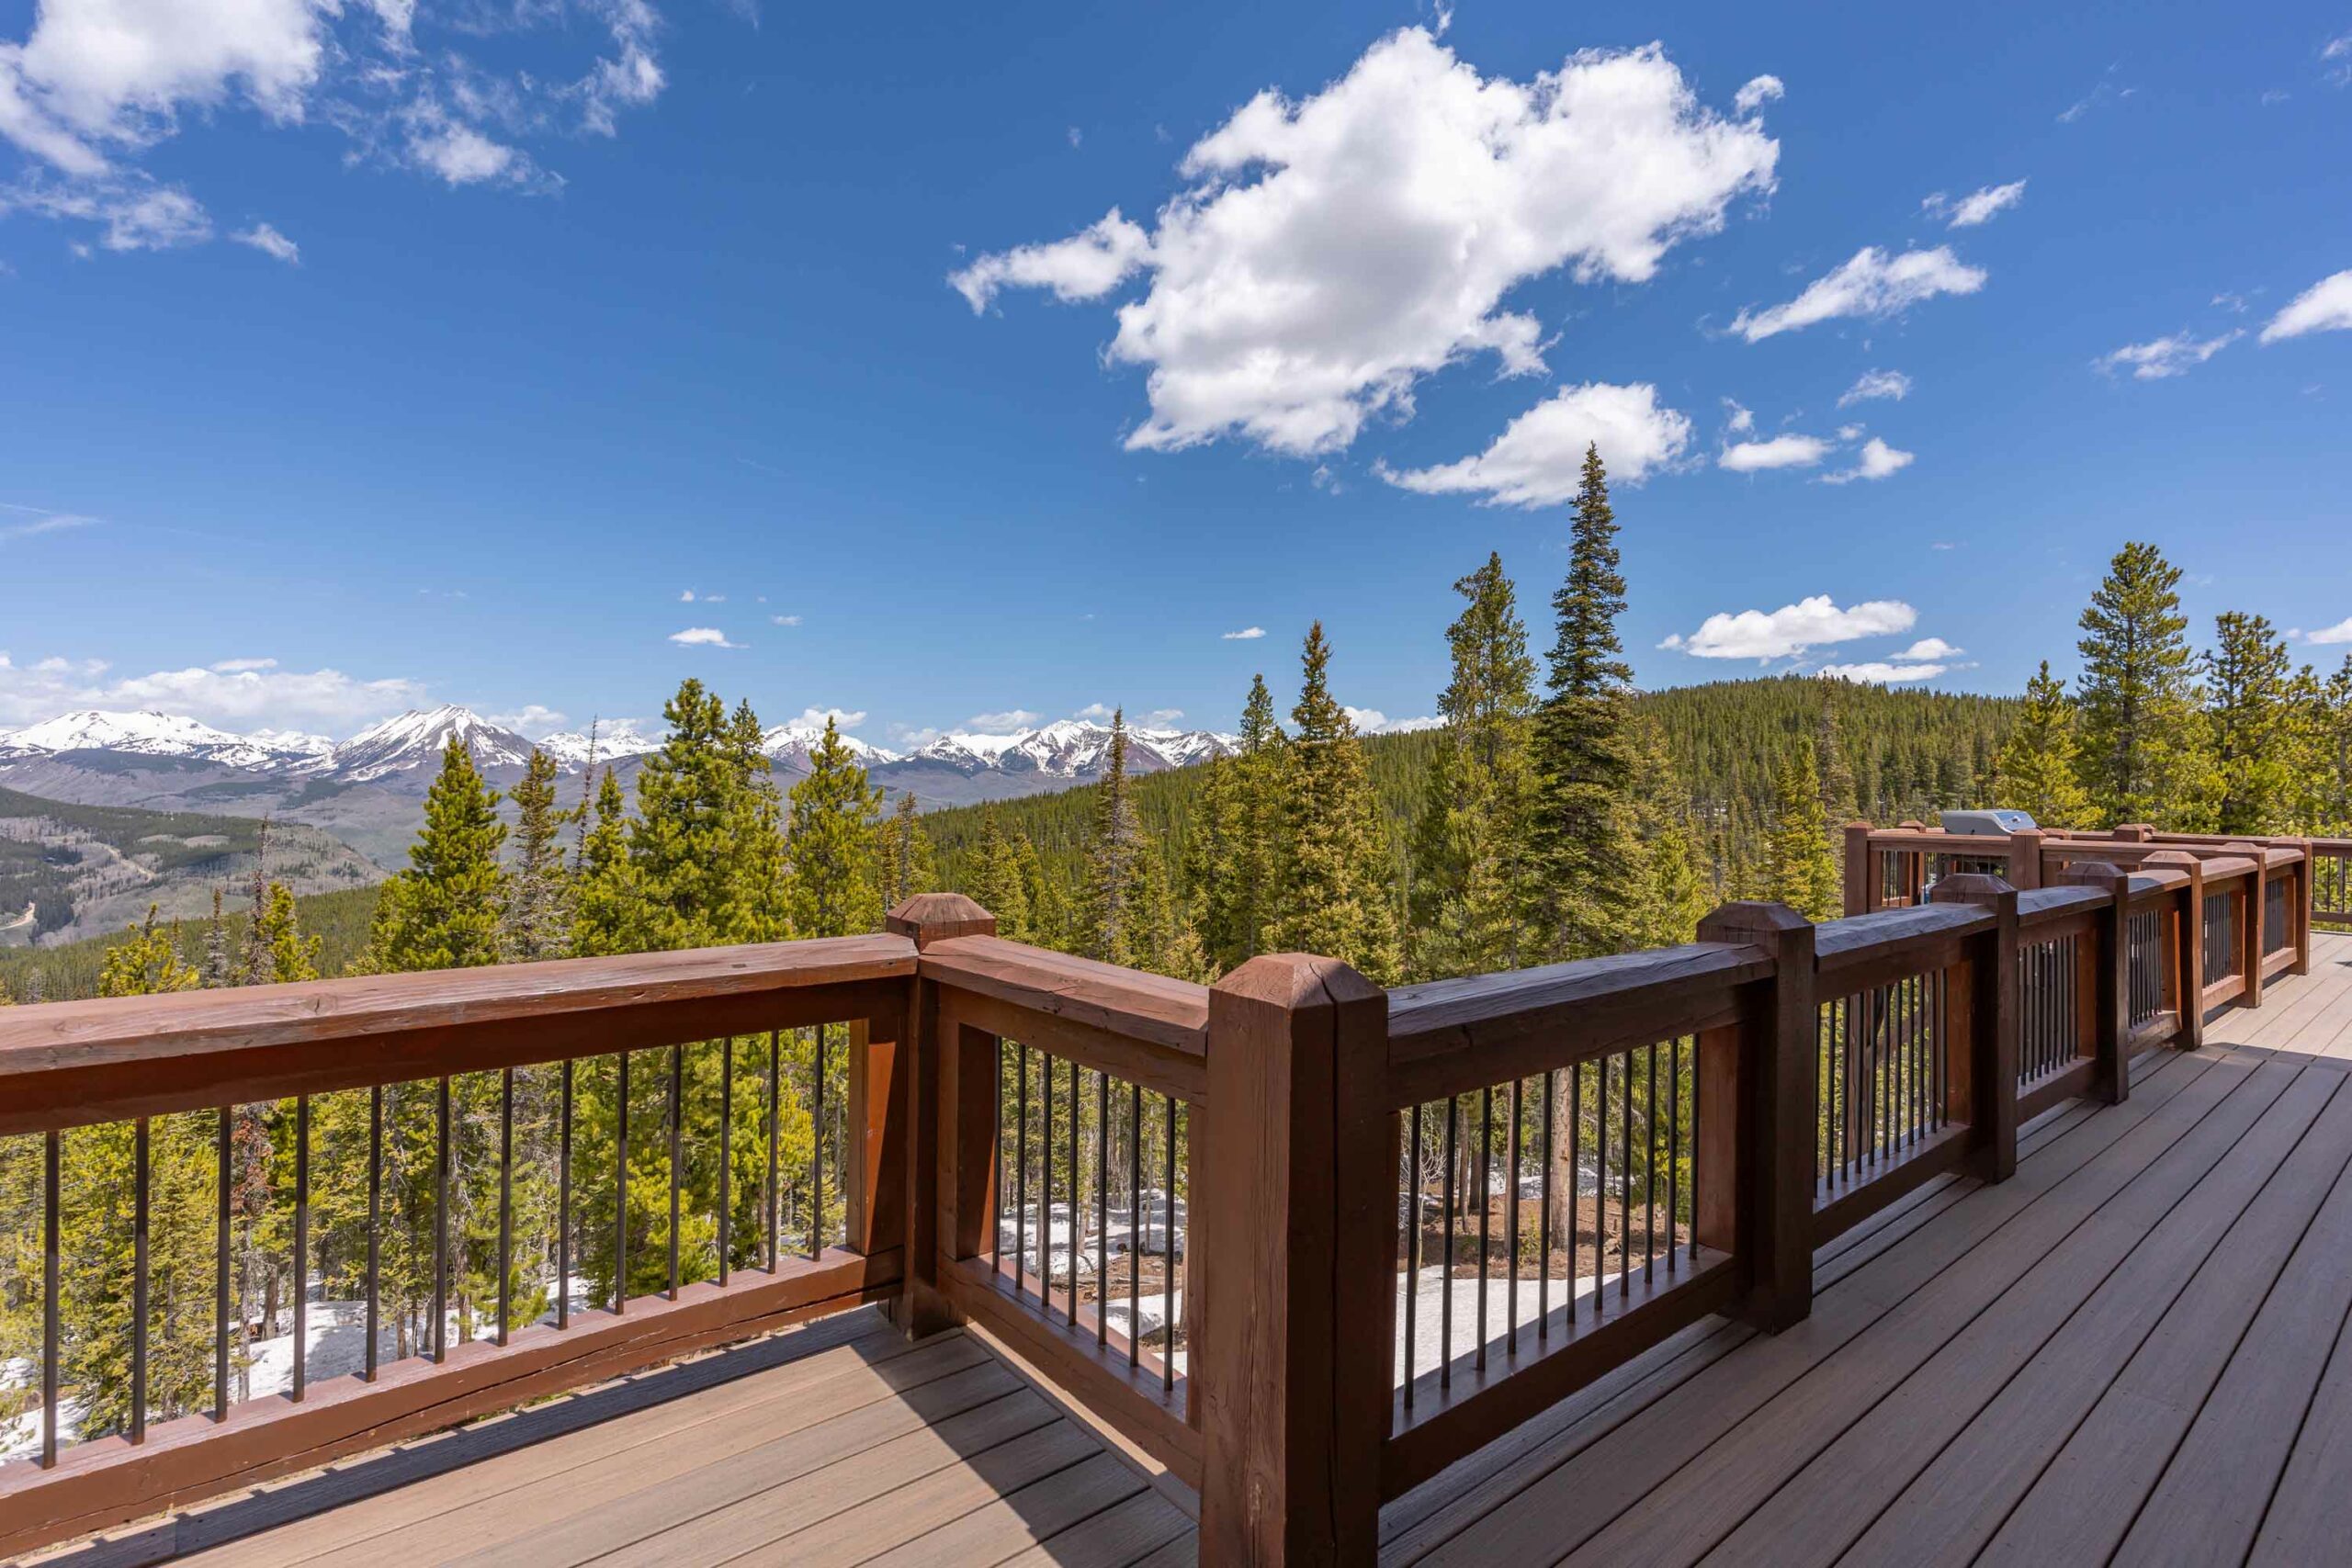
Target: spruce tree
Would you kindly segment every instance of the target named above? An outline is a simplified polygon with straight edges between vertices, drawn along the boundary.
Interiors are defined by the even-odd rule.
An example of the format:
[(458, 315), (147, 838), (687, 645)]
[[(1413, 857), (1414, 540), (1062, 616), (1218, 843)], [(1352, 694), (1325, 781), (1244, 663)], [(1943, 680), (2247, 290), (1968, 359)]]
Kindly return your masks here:
[(1400, 967), (1395, 914), (1387, 895), (1386, 849), (1360, 739), (1345, 710), (1330, 695), (1328, 685), (1329, 646), (1319, 620), (1312, 625), (1303, 650), (1302, 693), (1293, 710), (1294, 732), (1286, 746), (1281, 873), (1271, 944), (1276, 950), (1311, 952), (1343, 960), (1379, 985), (1394, 982)]
[(937, 874), (933, 846), (919, 817), (917, 800), (912, 790), (904, 790), (877, 839), (877, 879), (882, 890), (882, 904), (886, 912), (912, 896), (936, 890)]
[(409, 866), (384, 885), (370, 944), (369, 965), (381, 973), (490, 965), (499, 962), (506, 880), (498, 857), (507, 830), (495, 813), (499, 795), (484, 784), (462, 739), (453, 734), (445, 751), (442, 767), (426, 796), (424, 824), (409, 852)]
[(560, 785), (556, 760), (535, 747), (511, 795), (517, 813), (512, 840), (513, 860), (502, 938), (509, 959), (525, 962), (566, 956), (571, 951), (571, 919), (570, 878), (561, 838), (574, 813), (558, 806)]
[(721, 821), (722, 875), (719, 887), (720, 903), (713, 935), (722, 942), (751, 942), (781, 940), (788, 934), (786, 907), (786, 847), (784, 840), (784, 807), (763, 745), (763, 730), (748, 702), (740, 702), (729, 724), (723, 748), (729, 799)]
[[(1023, 860), (1012, 835), (1007, 835), (1001, 812), (990, 808), (983, 812), (982, 835), (972, 873), (963, 891), (996, 918), (998, 934), (1010, 941), (1032, 942), (1029, 891), (1023, 871)], [(1019, 836), (1022, 846), (1028, 844), (1025, 835)]]
[(1639, 891), (1634, 904), (1631, 946), (1639, 949), (1675, 945), (1692, 941), (1698, 923), (1715, 901), (1701, 871), (1689, 794), (1667, 756), (1664, 740), (1652, 724), (1637, 722), (1632, 733), (1636, 762), (1635, 825), (1640, 848)]
[(152, 903), (142, 924), (126, 928), (122, 940), (108, 947), (104, 954), (98, 993), (102, 997), (127, 997), (162, 994), (197, 989), (201, 986), (201, 976), (180, 956), (177, 925), (158, 927), (158, 906)]
[(1419, 978), (1481, 973), (1520, 966), (1533, 943), (1525, 919), (1535, 899), (1528, 838), (1531, 776), (1529, 749), (1534, 670), (1511, 585), (1496, 553), (1486, 564), (1453, 585), (1467, 605), (1448, 629), (1453, 674), (1438, 703), (1447, 724), (1433, 760), (1423, 810), (1413, 829), (1409, 908), (1414, 936), (1412, 972)]
[(2216, 618), (2216, 644), (2204, 664), (2210, 684), (2209, 709), (2219, 791), (2215, 831), (2235, 835), (2267, 835), (2290, 831), (2295, 827), (2297, 795), (2309, 772), (2289, 651), (2266, 617), (2230, 611)]
[(741, 808), (738, 789), (742, 769), (730, 749), (727, 712), (721, 700), (695, 679), (687, 679), (663, 708), (669, 728), (662, 747), (644, 759), (638, 777), (638, 811), (628, 830), (640, 930), (635, 946), (644, 952), (704, 946), (721, 942), (738, 869), (728, 848), (729, 832)]
[(1101, 780), (1094, 787), (1092, 827), (1088, 848), (1085, 884), (1085, 955), (1125, 966), (1143, 966), (1150, 954), (1142, 914), (1136, 897), (1147, 851), (1129, 795), (1126, 771), (1127, 743), (1122, 710), (1115, 710)]
[(581, 955), (605, 955), (637, 951), (644, 923), (639, 913), (634, 864), (629, 856), (628, 823), (624, 798), (614, 770), (605, 768), (596, 787), (593, 813), (583, 814), (583, 823), (593, 820), (593, 827), (583, 827), (572, 872), (572, 915), (570, 941), (571, 951)]
[(2029, 681), (2023, 714), (1994, 761), (1995, 806), (2026, 811), (2043, 828), (2076, 828), (2091, 820), (2091, 806), (2077, 780), (2079, 769), (2074, 710), (2060, 682), (2051, 674), (2048, 660), (2041, 661), (2037, 674)]
[(834, 721), (829, 716), (821, 738), (809, 755), (811, 772), (789, 791), (786, 888), (788, 931), (795, 939), (863, 934), (879, 929), (883, 911), (881, 890), (874, 876), (873, 849), (882, 793), (869, 784), (865, 770), (840, 739)]
[(1261, 673), (1254, 675), (1244, 706), (1236, 755), (1211, 763), (1213, 797), (1207, 804), (1206, 861), (1194, 872), (1201, 900), (1200, 929), (1210, 966), (1227, 970), (1265, 951), (1275, 908), (1288, 750), (1269, 689)]
[(1598, 446), (1589, 446), (1575, 502), (1568, 575), (1554, 598), (1558, 630), (1549, 656), (1548, 694), (1536, 716), (1533, 743), (1535, 779), (1531, 840), (1541, 874), (1534, 897), (1534, 914), (1552, 957), (1575, 958), (1620, 952), (1628, 941), (1636, 850), (1629, 818), (1634, 780), (1629, 737), (1630, 678), (1615, 624), (1625, 605), (1613, 514)]
[(300, 929), (297, 902), (290, 889), (282, 882), (272, 881), (267, 885), (260, 908), (250, 917), (266, 958), (268, 973), (276, 984), (318, 979), (320, 974), (318, 966), (323, 938), (304, 935)]
[(1813, 742), (1809, 737), (1799, 739), (1795, 749), (1784, 756), (1779, 774), (1778, 814), (1770, 845), (1765, 894), (1816, 921), (1833, 919), (1839, 914), (1840, 888), (1821, 803)]
[(2215, 821), (2210, 746), (2194, 679), (2196, 665), (2176, 590), (2181, 574), (2154, 546), (2134, 542), (2120, 549), (2080, 619), (2083, 670), (2078, 679), (2081, 778), (2098, 828), (2137, 821), (2177, 830), (2204, 830)]

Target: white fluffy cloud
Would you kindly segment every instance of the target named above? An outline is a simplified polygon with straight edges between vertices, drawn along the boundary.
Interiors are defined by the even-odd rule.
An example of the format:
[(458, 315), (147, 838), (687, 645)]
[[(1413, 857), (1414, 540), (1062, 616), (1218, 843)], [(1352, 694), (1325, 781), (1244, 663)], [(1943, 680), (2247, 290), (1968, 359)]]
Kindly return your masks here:
[(1982, 187), (1969, 195), (1953, 200), (1939, 190), (1922, 200), (1922, 209), (1930, 215), (1946, 219), (1948, 228), (1977, 227), (2021, 201), (2028, 181), (2022, 179), (2001, 186)]
[(1768, 73), (1756, 76), (1747, 83), (1735, 94), (1735, 108), (1741, 114), (1752, 114), (1766, 103), (1781, 99), (1785, 94), (1785, 87), (1781, 78)]
[(1222, 640), (1254, 640), (1263, 638), (1267, 634), (1262, 626), (1251, 626), (1238, 630), (1222, 634)]
[(1939, 637), (1929, 637), (1917, 641), (1904, 650), (1892, 656), (1894, 660), (1904, 661), (1924, 661), (1952, 659), (1961, 656), (1965, 650)]
[(560, 728), (566, 722), (567, 715), (538, 704), (527, 704), (518, 710), (484, 716), (491, 723), (499, 725), (532, 739), (537, 739)]
[(966, 721), (966, 728), (972, 731), (1001, 734), (1032, 728), (1038, 724), (1042, 715), (1032, 711), (1016, 708), (1011, 710), (974, 715)]
[(1731, 327), (1751, 343), (1836, 318), (1890, 316), (1941, 294), (1972, 294), (1982, 288), (1988, 275), (1983, 270), (1962, 263), (1948, 246), (1892, 255), (1879, 247), (1866, 246), (1845, 263), (1808, 286), (1795, 299), (1760, 310), (1741, 310)]
[(1882, 399), (1900, 401), (1906, 397), (1913, 385), (1911, 378), (1900, 371), (1871, 369), (1862, 373), (1849, 389), (1838, 399), (1838, 407), (1844, 408), (1856, 402)]
[(744, 646), (729, 640), (720, 628), (704, 626), (695, 626), (683, 629), (669, 636), (668, 641), (684, 647), (710, 647), (725, 649), (737, 649)]
[(837, 706), (819, 707), (811, 705), (805, 708), (791, 723), (812, 729), (821, 729), (829, 719), (841, 730), (851, 730), (862, 726), (869, 716), (866, 710), (846, 710)]
[[(664, 85), (652, 43), (662, 20), (649, 0), (543, 0), (457, 7), (429, 48), (415, 39), (415, 0), (41, 0), (22, 40), (0, 39), (0, 133), (49, 172), (0, 197), (0, 208), (99, 224), (102, 244), (114, 250), (163, 248), (211, 237), (201, 204), (188, 192), (158, 182), (140, 166), (145, 152), (191, 125), (245, 111), (277, 128), (325, 125), (351, 139), (354, 161), (410, 166), (456, 186), (494, 181), (533, 189), (559, 185), (516, 142), (579, 132), (612, 134), (621, 109), (651, 103)], [(571, 55), (490, 70), (469, 53), (487, 34), (535, 34)], [(266, 223), (232, 236), (291, 262), (292, 243)]]
[(1597, 446), (1612, 479), (1634, 484), (1682, 456), (1691, 439), (1692, 424), (1686, 415), (1658, 403), (1656, 387), (1645, 382), (1628, 386), (1591, 383), (1564, 388), (1511, 422), (1485, 452), (1436, 467), (1401, 472), (1375, 463), (1375, 472), (1391, 484), (1427, 494), (1476, 493), (1490, 504), (1536, 506), (1564, 502), (1576, 493), (1588, 446)]
[(774, 615), (770, 618), (772, 625), (786, 627), (797, 627), (802, 625), (803, 617), (798, 614)]
[(1754, 119), (1730, 119), (1703, 107), (1662, 49), (1582, 52), (1527, 83), (1482, 75), (1421, 28), (1382, 38), (1339, 80), (1299, 100), (1263, 91), (1190, 149), (1180, 168), (1188, 184), (1159, 210), (1149, 233), (1114, 212), (1073, 239), (982, 256), (949, 280), (978, 306), (1011, 284), (1046, 288), (1067, 300), (1102, 298), (1136, 273), (1148, 286), (1120, 308), (1110, 361), (1148, 367), (1148, 416), (1128, 433), (1130, 448), (1173, 449), (1233, 436), (1283, 454), (1308, 455), (1346, 447), (1371, 416), (1408, 416), (1419, 380), (1462, 358), (1490, 352), (1507, 375), (1543, 370), (1543, 331), (1535, 318), (1502, 304), (1516, 285), (1565, 268), (1577, 281), (1645, 282), (1677, 242), (1720, 229), (1735, 198), (1771, 189), (1779, 146)]
[(2127, 368), (2135, 379), (2155, 379), (2178, 376), (2208, 360), (2242, 336), (2242, 332), (2234, 331), (2199, 341), (2186, 331), (2141, 344), (2125, 345), (2094, 361), (2094, 367), (2106, 374)]
[(1876, 480), (1887, 478), (1907, 467), (1915, 460), (1915, 454), (1892, 447), (1882, 439), (1874, 436), (1866, 441), (1854, 467), (1820, 476), (1823, 483), (1841, 484), (1856, 480)]
[(246, 230), (232, 233), (230, 238), (236, 243), (246, 245), (288, 265), (300, 265), (300, 251), (297, 243), (267, 222), (260, 222)]
[(1826, 458), (1835, 446), (1826, 439), (1800, 434), (1787, 434), (1757, 441), (1738, 443), (1727, 446), (1718, 455), (1717, 467), (1742, 473), (1797, 467), (1815, 466)]
[(1343, 705), (1343, 710), (1353, 724), (1357, 731), (1363, 734), (1383, 734), (1404, 733), (1442, 728), (1445, 721), (1441, 717), (1432, 716), (1392, 720), (1379, 709)]
[(1949, 665), (1937, 662), (1866, 661), (1826, 665), (1819, 672), (1822, 676), (1859, 683), (1897, 683), (1935, 678), (1947, 672)]
[(2352, 616), (2342, 621), (2309, 634), (2307, 641), (2313, 644), (2329, 645), (2352, 643)]
[(1907, 631), (1917, 623), (1917, 610), (1902, 601), (1870, 601), (1841, 608), (1824, 593), (1768, 612), (1755, 610), (1711, 615), (1693, 634), (1669, 636), (1660, 646), (1704, 658), (1770, 660), (1796, 656), (1815, 647)]
[(2259, 341), (2265, 344), (2311, 333), (2332, 330), (2352, 330), (2352, 268), (2334, 274), (2309, 288), (2284, 307), (2262, 330)]
[(238, 658), (206, 665), (117, 678), (103, 660), (73, 660), (51, 657), (19, 666), (0, 651), (0, 723), (17, 725), (38, 722), (77, 708), (131, 709), (162, 708), (228, 728), (308, 724), (351, 727), (424, 704), (426, 688), (408, 678), (361, 680), (332, 669), (303, 671), (280, 670), (274, 659)]

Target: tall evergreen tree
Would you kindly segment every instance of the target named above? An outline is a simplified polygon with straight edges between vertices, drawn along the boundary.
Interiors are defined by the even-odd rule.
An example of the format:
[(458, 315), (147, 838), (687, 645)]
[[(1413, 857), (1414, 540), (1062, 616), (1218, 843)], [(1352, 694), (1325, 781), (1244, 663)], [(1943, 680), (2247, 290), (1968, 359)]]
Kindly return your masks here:
[(1496, 553), (1486, 564), (1453, 585), (1466, 606), (1448, 629), (1453, 674), (1438, 703), (1446, 723), (1432, 766), (1423, 808), (1413, 832), (1409, 910), (1415, 933), (1412, 971), (1424, 978), (1518, 967), (1537, 944), (1526, 920), (1536, 896), (1528, 837), (1532, 779), (1529, 750), (1534, 670), (1513, 589)]
[(1820, 803), (1819, 783), (1812, 740), (1808, 736), (1784, 756), (1779, 775), (1778, 816), (1770, 844), (1766, 897), (1780, 900), (1815, 921), (1836, 919), (1840, 909), (1840, 886), (1831, 852), (1826, 820)]
[(1086, 955), (1126, 966), (1142, 966), (1149, 956), (1136, 887), (1147, 851), (1129, 795), (1126, 770), (1127, 744), (1123, 710), (1115, 710), (1102, 777), (1093, 787), (1094, 809), (1085, 882)]
[(916, 798), (911, 790), (901, 791), (896, 807), (878, 837), (877, 876), (886, 912), (911, 896), (936, 890), (937, 874), (933, 846), (920, 818)]
[(2176, 590), (2181, 574), (2154, 546), (2134, 542), (2120, 549), (2080, 619), (2083, 670), (2078, 679), (2081, 779), (2099, 828), (2139, 820), (2178, 830), (2199, 830), (2212, 826), (2212, 775), (2208, 740), (2194, 679), (2196, 665)]
[(2071, 828), (2086, 825), (2093, 816), (2089, 800), (2078, 782), (2079, 760), (2075, 737), (2075, 715), (2061, 682), (2051, 674), (2048, 660), (2041, 661), (2038, 673), (2028, 682), (2024, 713), (1994, 760), (1996, 806), (2026, 811), (2042, 827)]
[(1629, 818), (1634, 780), (1629, 727), (1631, 678), (1615, 626), (1625, 602), (1606, 474), (1596, 446), (1589, 446), (1574, 511), (1568, 575), (1554, 598), (1558, 631), (1549, 655), (1548, 694), (1535, 719), (1533, 749), (1535, 777), (1532, 840), (1541, 871), (1535, 911), (1553, 957), (1570, 958), (1620, 952), (1628, 939), (1636, 851)]
[(2295, 701), (2291, 662), (2285, 644), (2264, 616), (2228, 611), (2216, 618), (2216, 644), (2204, 664), (2210, 685), (2209, 709), (2219, 791), (2215, 830), (2226, 834), (2266, 835), (2290, 831), (2296, 826), (2298, 792), (2303, 788), (2311, 760), (2303, 741), (2303, 716)]
[(512, 960), (526, 962), (564, 956), (571, 951), (571, 880), (561, 840), (564, 828), (573, 819), (574, 811), (560, 807), (557, 763), (548, 753), (535, 747), (511, 795), (517, 812), (513, 837), (513, 861), (503, 932), (505, 952)]
[(260, 945), (266, 957), (268, 973), (275, 983), (291, 983), (320, 978), (319, 962), (323, 938), (301, 932), (298, 905), (292, 891), (284, 883), (272, 880), (266, 886), (261, 906), (251, 915), (252, 928), (260, 933)]
[(583, 955), (605, 955), (634, 951), (643, 926), (639, 911), (635, 868), (630, 857), (625, 800), (614, 771), (606, 767), (596, 787), (593, 813), (583, 815), (583, 824), (593, 818), (593, 827), (583, 827), (572, 872), (572, 922), (570, 936), (571, 952)]
[(1360, 739), (1347, 713), (1329, 693), (1329, 647), (1319, 620), (1311, 626), (1304, 647), (1302, 692), (1293, 712), (1295, 729), (1286, 748), (1282, 873), (1271, 943), (1276, 949), (1317, 953), (1347, 962), (1377, 984), (1393, 982), (1400, 969), (1395, 912), (1388, 899), (1385, 845)]
[(499, 854), (507, 830), (495, 813), (499, 795), (484, 784), (462, 739), (453, 734), (445, 750), (441, 769), (426, 795), (424, 824), (409, 852), (409, 866), (383, 885), (371, 939), (368, 965), (379, 971), (397, 972), (489, 965), (499, 962), (506, 883)]
[(171, 993), (199, 988), (202, 976), (180, 956), (177, 927), (158, 928), (158, 905), (151, 904), (143, 923), (127, 928), (121, 940), (106, 950), (99, 985), (100, 997), (130, 997)]
[(786, 893), (789, 932), (795, 939), (860, 934), (879, 929), (883, 909), (881, 890), (875, 878), (873, 848), (882, 793), (869, 784), (866, 772), (840, 739), (834, 720), (829, 716), (822, 736), (808, 756), (812, 771), (789, 791)]
[(718, 696), (690, 677), (663, 707), (668, 728), (662, 747), (646, 757), (638, 777), (638, 814), (628, 828), (641, 951), (661, 951), (723, 942), (741, 868), (727, 841), (743, 807), (740, 795), (741, 767), (731, 750), (727, 711)]
[[(996, 918), (998, 933), (1008, 940), (1032, 942), (1029, 892), (1021, 850), (1027, 847), (1026, 835), (1007, 834), (1001, 812), (991, 809), (984, 813), (982, 836), (972, 875), (963, 890)], [(1027, 857), (1034, 862), (1034, 850)]]
[(1236, 756), (1212, 763), (1213, 798), (1207, 803), (1203, 860), (1193, 871), (1201, 900), (1200, 929), (1210, 965), (1229, 970), (1267, 949), (1267, 936), (1275, 915), (1288, 750), (1271, 694), (1261, 673), (1254, 675), (1243, 711)]

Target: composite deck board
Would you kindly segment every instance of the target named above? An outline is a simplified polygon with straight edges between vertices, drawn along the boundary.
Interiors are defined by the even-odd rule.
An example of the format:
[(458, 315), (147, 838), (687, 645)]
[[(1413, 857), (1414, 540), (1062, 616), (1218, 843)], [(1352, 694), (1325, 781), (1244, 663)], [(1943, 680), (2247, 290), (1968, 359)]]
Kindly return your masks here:
[[(2144, 1542), (2154, 1561), (2343, 1562), (2352, 1524), (2352, 936), (2318, 933), (2309, 976), (2278, 976), (2260, 1008), (2212, 1014), (2202, 1051), (2143, 1054), (2124, 1106), (2064, 1106), (2021, 1136), (2018, 1176), (1996, 1187), (1960, 1179), (1931, 1186), (1861, 1243), (1846, 1237), (1817, 1253), (1815, 1313), (1804, 1325), (1659, 1367), (1584, 1421), (1482, 1466), (1477, 1455), (1450, 1474), (1439, 1506), (1391, 1504), (1384, 1562), (2100, 1562), (2131, 1561)], [(2179, 1529), (2157, 1528), (2155, 1510), (2226, 1494), (2235, 1500)]]

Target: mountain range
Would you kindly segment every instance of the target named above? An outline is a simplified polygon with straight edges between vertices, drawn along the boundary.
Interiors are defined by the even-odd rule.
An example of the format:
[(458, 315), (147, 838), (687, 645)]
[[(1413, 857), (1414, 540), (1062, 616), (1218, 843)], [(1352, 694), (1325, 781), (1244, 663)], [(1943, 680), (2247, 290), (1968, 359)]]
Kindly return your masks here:
[[(398, 865), (422, 818), (422, 803), (451, 737), (458, 738), (490, 783), (504, 787), (519, 777), (534, 748), (546, 751), (567, 775), (610, 766), (627, 785), (660, 740), (625, 724), (601, 728), (594, 738), (571, 730), (532, 739), (460, 705), (446, 705), (391, 716), (343, 740), (282, 729), (232, 734), (187, 716), (157, 712), (78, 711), (0, 734), (0, 786), (69, 803), (277, 818), (322, 828), (387, 868)], [(1111, 731), (1103, 725), (1074, 719), (1000, 734), (948, 733), (901, 754), (845, 735), (841, 739), (888, 795), (911, 793), (924, 808), (1057, 791), (1095, 782), (1106, 765)], [(1151, 773), (1231, 753), (1235, 739), (1208, 730), (1130, 729), (1128, 771)], [(763, 747), (782, 784), (806, 775), (822, 728), (797, 721), (767, 730)]]

